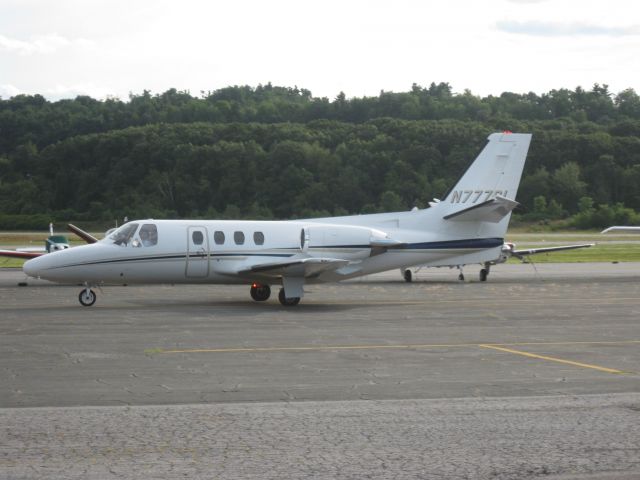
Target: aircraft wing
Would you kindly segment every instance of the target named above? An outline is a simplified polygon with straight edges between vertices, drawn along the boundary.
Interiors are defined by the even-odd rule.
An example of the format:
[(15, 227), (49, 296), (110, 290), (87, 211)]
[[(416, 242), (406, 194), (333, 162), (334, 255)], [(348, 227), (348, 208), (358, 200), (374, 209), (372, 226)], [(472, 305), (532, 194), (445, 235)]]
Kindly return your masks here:
[(606, 229), (601, 232), (603, 234), (605, 233), (618, 231), (621, 232), (631, 232), (640, 233), (640, 227), (638, 226), (613, 226)]
[(72, 224), (68, 224), (67, 229), (71, 232), (75, 234), (82, 239), (88, 244), (92, 244), (98, 242), (98, 239), (92, 236), (92, 235), (76, 226)]
[(334, 270), (338, 269), (348, 264), (348, 260), (329, 258), (301, 258), (303, 259), (289, 260), (280, 262), (268, 263), (254, 265), (249, 268), (238, 271), (239, 275), (257, 274), (276, 277), (286, 276), (293, 277), (313, 277), (325, 271)]
[(16, 258), (29, 259), (38, 257), (47, 253), (47, 252), (20, 251), (12, 250), (0, 250), (0, 256), (3, 257)]
[(486, 201), (458, 211), (443, 217), (445, 220), (458, 221), (469, 221), (473, 222), (482, 221), (493, 223), (498, 223), (514, 209), (520, 203), (498, 195), (494, 198)]
[(548, 247), (532, 249), (515, 250), (511, 251), (511, 255), (517, 258), (521, 259), (525, 256), (542, 253), (548, 253), (550, 252), (567, 250), (583, 248), (588, 248), (596, 245), (592, 243), (590, 244), (582, 244), (562, 246)]

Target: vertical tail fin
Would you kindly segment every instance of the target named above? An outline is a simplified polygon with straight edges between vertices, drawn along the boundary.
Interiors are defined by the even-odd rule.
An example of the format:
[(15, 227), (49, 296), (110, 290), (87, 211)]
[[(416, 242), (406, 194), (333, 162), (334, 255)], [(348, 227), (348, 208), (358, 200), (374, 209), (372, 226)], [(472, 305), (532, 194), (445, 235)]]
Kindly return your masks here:
[(497, 197), (501, 197), (511, 200), (515, 200), (531, 138), (531, 134), (500, 133), (493, 133), (488, 138), (488, 143), (457, 183), (448, 193), (446, 197), (440, 204), (446, 214), (478, 205)]
[(517, 204), (515, 200), (531, 139), (532, 134), (493, 133), (488, 138), (488, 143), (456, 184), (434, 210), (443, 222), (440, 230), (450, 237), (467, 238), (504, 238), (511, 216), (511, 211)]

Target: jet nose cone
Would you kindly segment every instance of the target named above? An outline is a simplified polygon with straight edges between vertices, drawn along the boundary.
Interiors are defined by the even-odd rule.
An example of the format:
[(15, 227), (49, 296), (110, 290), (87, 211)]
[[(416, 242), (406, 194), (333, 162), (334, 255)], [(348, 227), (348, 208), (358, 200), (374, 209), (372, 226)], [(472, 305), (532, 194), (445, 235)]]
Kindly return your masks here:
[(41, 265), (40, 257), (28, 260), (23, 264), (23, 272), (27, 275), (31, 277), (38, 277), (38, 273), (40, 269)]

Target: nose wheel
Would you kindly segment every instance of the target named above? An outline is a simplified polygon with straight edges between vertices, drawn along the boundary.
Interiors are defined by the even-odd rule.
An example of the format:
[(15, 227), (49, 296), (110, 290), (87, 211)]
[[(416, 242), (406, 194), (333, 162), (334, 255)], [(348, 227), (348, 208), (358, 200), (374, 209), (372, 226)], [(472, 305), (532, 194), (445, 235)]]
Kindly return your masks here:
[(97, 296), (96, 295), (94, 291), (89, 288), (85, 288), (87, 289), (82, 290), (79, 295), (79, 301), (81, 305), (88, 307), (93, 305), (96, 301)]

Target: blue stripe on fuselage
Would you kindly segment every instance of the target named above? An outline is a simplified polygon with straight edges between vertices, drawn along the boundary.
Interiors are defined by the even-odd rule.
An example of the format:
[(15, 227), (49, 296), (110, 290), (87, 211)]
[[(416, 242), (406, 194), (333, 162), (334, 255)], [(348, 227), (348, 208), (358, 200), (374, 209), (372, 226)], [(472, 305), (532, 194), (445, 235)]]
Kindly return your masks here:
[[(393, 248), (393, 250), (412, 249), (428, 250), (432, 249), (487, 249), (504, 245), (504, 239), (500, 238), (480, 238), (478, 239), (469, 239), (431, 242), (409, 243), (409, 244)], [(308, 248), (317, 249), (338, 249), (345, 248), (362, 249), (371, 248), (371, 245), (345, 245), (313, 246), (313, 245)]]

